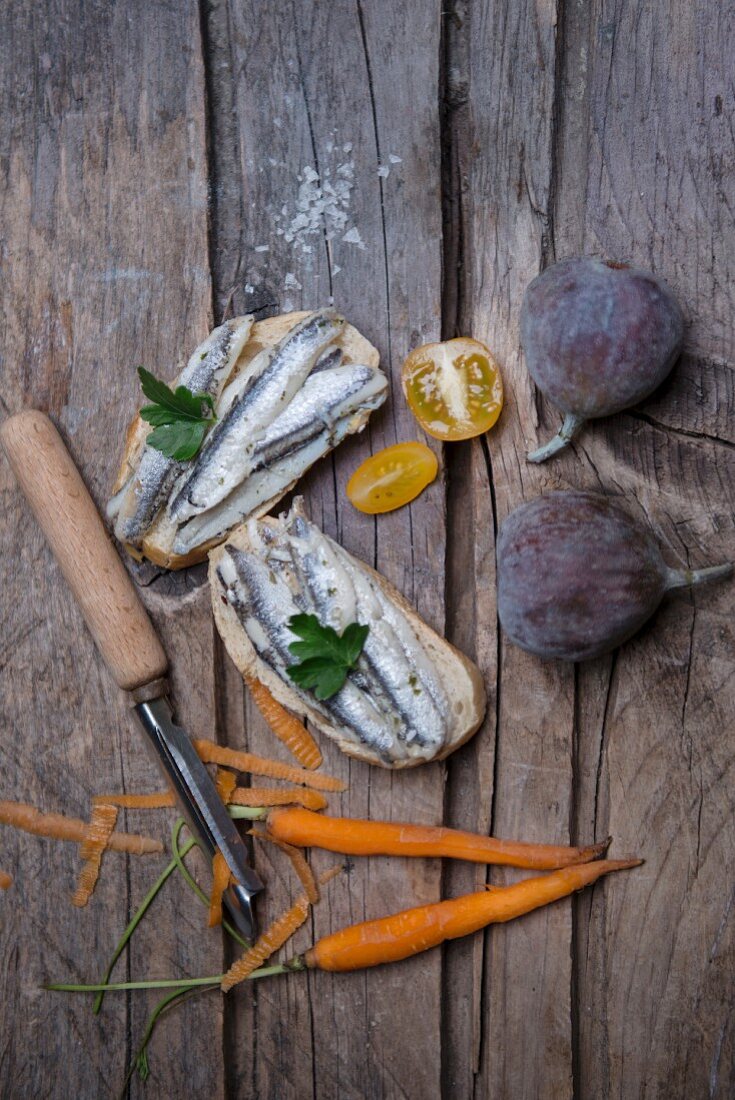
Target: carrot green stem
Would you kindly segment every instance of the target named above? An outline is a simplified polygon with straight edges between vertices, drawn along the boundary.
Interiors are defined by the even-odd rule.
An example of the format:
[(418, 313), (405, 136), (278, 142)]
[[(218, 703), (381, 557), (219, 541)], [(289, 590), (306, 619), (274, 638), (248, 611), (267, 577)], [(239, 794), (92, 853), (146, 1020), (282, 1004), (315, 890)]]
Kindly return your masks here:
[(183, 990), (178, 990), (164, 997), (154, 1009), (147, 1023), (141, 1044), (127, 1073), (120, 1093), (119, 1100), (123, 1100), (127, 1095), (127, 1088), (133, 1073), (137, 1070), (142, 1083), (146, 1082), (150, 1073), (147, 1050), (149, 1044), (156, 1026), (161, 1016), (176, 1005), (193, 996), (206, 992), (206, 988), (194, 988), (190, 986)]
[(227, 807), (230, 817), (235, 820), (242, 819), (258, 821), (266, 817), (268, 813), (268, 808), (264, 807), (248, 807), (236, 805), (231, 805)]
[[(53, 991), (73, 993), (110, 992), (117, 992), (146, 989), (181, 989), (211, 986), (220, 986), (223, 975), (198, 978), (188, 978), (168, 980), (162, 979), (154, 979), (141, 981), (103, 984), (85, 984), (55, 983), (41, 987), (49, 991)], [(260, 968), (249, 975), (247, 980), (263, 978), (279, 974), (291, 972), (294, 968), (283, 963), (269, 967)]]
[(569, 412), (565, 416), (562, 426), (557, 435), (541, 447), (527, 455), (527, 461), (534, 463), (542, 463), (566, 447), (577, 434), (585, 422), (585, 419)]
[[(185, 822), (183, 818), (179, 818), (174, 824), (172, 831), (172, 847), (175, 864), (187, 883), (196, 894), (205, 906), (209, 907), (209, 899), (196, 882), (186, 867), (184, 861), (184, 857), (196, 842), (193, 838), (183, 849), (179, 849), (179, 837)], [(244, 940), (229, 922), (223, 919), (222, 926), (236, 941), (242, 947), (247, 948), (251, 945)]]
[[(173, 859), (163, 871), (144, 898), (136, 912), (124, 931), (118, 943), (102, 980), (102, 984), (108, 983), (113, 970), (125, 947), (132, 936), (141, 920), (165, 883), (178, 866), (177, 860)], [(95, 999), (93, 1011), (96, 1015), (100, 1012), (104, 997), (104, 991), (101, 991)], [(182, 858), (191, 850), (195, 843), (192, 838), (179, 853)]]

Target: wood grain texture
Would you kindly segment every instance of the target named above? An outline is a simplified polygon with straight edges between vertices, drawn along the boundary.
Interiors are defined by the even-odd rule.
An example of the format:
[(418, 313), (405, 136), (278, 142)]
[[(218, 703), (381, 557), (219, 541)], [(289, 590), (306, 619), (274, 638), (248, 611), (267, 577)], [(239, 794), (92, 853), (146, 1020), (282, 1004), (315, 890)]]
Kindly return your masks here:
[[(334, 303), (380, 350), (384, 369), (391, 375), (392, 398), (361, 437), (350, 440), (301, 483), (310, 515), (349, 550), (379, 569), (410, 598), (431, 625), (444, 629), (444, 484), (441, 478), (410, 508), (375, 521), (345, 505), (344, 487), (349, 475), (365, 455), (391, 443), (420, 435), (400, 396), (399, 370), (410, 347), (439, 337), (441, 318), (441, 207), (437, 97), (439, 73), (440, 10), (400, 9), (390, 4), (277, 3), (266, 12), (257, 4), (218, 5), (210, 11), (209, 36), (219, 60), (210, 87), (216, 133), (228, 134), (227, 147), (214, 147), (218, 181), (242, 195), (239, 226), (227, 218), (214, 252), (221, 278), (234, 282), (216, 287), (218, 301), (238, 311), (266, 306), (271, 312)], [(320, 973), (236, 995), (257, 1000), (257, 1042), (233, 1047), (234, 1077), (259, 1095), (343, 1097), (436, 1094), (440, 1086), (441, 959), (438, 953), (394, 971), (359, 975), (353, 983)], [(304, 947), (315, 934), (439, 896), (440, 866), (379, 859), (355, 861), (349, 875), (329, 887), (329, 900), (295, 944)], [(349, 780), (351, 790), (331, 806), (344, 814), (437, 822), (442, 818), (443, 770), (437, 765), (400, 778), (347, 760), (330, 744), (322, 744), (326, 770)], [(336, 189), (339, 198), (323, 218), (300, 225), (316, 184)], [(407, 1047), (403, 1029), (418, 1000), (423, 1006), (424, 1042)], [(248, 718), (246, 736), (256, 751), (274, 753), (273, 737)], [(260, 854), (269, 883), (284, 871), (280, 852)], [(272, 886), (264, 908), (277, 912), (290, 895)], [(226, 119), (227, 104), (233, 104), (238, 125), (233, 133)], [(410, 112), (395, 110), (396, 100), (414, 105)], [(316, 855), (318, 868), (333, 860)]]
[[(0, 51), (0, 88), (2, 397), (6, 413), (34, 404), (50, 412), (98, 505), (104, 502), (114, 475), (120, 442), (138, 391), (134, 366), (141, 363), (166, 374), (207, 332), (212, 319), (208, 260), (204, 85), (197, 6), (58, 2), (44, 6), (21, 4), (7, 9)], [(108, 857), (96, 895), (82, 914), (66, 903), (79, 864), (74, 849), (2, 830), (3, 855), (13, 857), (17, 881), (0, 918), (2, 1022), (0, 1048), (0, 1095), (16, 1097), (116, 1095), (156, 995), (109, 997), (99, 1019), (92, 1016), (90, 999), (45, 994), (39, 986), (50, 979), (96, 980), (128, 918), (163, 866), (164, 858), (125, 861), (120, 855)], [(1, 542), (6, 571), (3, 586), (3, 678), (0, 764), (3, 792), (45, 808), (87, 815), (92, 794), (102, 790), (151, 790), (161, 783), (125, 701), (102, 662), (73, 599), (3, 460)], [(171, 661), (179, 716), (202, 730), (213, 710), (212, 627), (205, 592), (190, 593), (174, 601), (157, 595), (155, 583), (143, 592)], [(203, 935), (199, 903), (175, 880), (137, 936), (129, 962), (122, 962), (117, 973), (194, 973), (221, 967), (221, 939)], [(208, 1055), (222, 1044), (222, 1022), (216, 1006), (200, 1000), (168, 1020), (165, 1041), (152, 1052), (153, 1089), (164, 1080), (173, 1094), (222, 1095), (222, 1066), (210, 1067)], [(168, 837), (166, 814), (121, 814), (121, 824)]]
[[(119, 456), (118, 441), (136, 402), (136, 364), (167, 374), (223, 315), (335, 304), (378, 346), (392, 377), (392, 398), (364, 432), (314, 469), (301, 484), (311, 515), (350, 550), (376, 566), (484, 670), (490, 703), (482, 731), (445, 764), (395, 776), (351, 762), (325, 744), (325, 769), (349, 780), (349, 792), (330, 801), (333, 813), (423, 821), (564, 844), (615, 835), (613, 854), (643, 854), (647, 865), (521, 921), (383, 970), (351, 975), (300, 974), (192, 1002), (163, 1021), (152, 1048), (150, 1094), (286, 1100), (392, 1098), (723, 1100), (735, 1090), (733, 1017), (735, 824), (732, 795), (733, 649), (732, 586), (673, 595), (636, 640), (609, 657), (575, 668), (541, 663), (508, 645), (496, 629), (494, 544), (498, 524), (521, 501), (558, 486), (610, 492), (657, 533), (668, 561), (696, 566), (735, 556), (732, 259), (733, 251), (732, 12), (710, 0), (664, 7), (633, 0), (451, 0), (443, 4), (244, 2), (78, 4), (57, 0), (45, 14), (16, 4), (0, 47), (1, 394), (6, 413), (37, 403), (51, 412), (97, 502), (104, 500)], [(3, 462), (0, 544), (8, 570), (2, 609), (1, 793), (79, 814), (97, 789), (153, 790), (159, 779)], [(94, 901), (82, 915), (47, 906), (74, 884), (76, 861), (69, 845), (59, 849), (50, 883), (48, 842), (3, 830), (0, 864), (16, 881), (0, 899), (1, 1097), (113, 1095), (155, 996), (109, 999), (99, 1020), (84, 1002), (53, 999), (36, 988), (47, 978), (97, 976), (123, 923), (156, 873), (153, 864), (110, 855)], [(569, 450), (544, 467), (529, 467), (524, 453), (558, 426), (559, 416), (531, 386), (519, 347), (518, 314), (526, 283), (549, 262), (582, 251), (633, 260), (662, 274), (676, 290), (689, 320), (685, 355), (668, 383), (640, 408), (589, 426)], [(356, 514), (344, 501), (345, 480), (364, 456), (395, 440), (421, 437), (396, 384), (403, 356), (418, 343), (462, 332), (487, 341), (503, 366), (508, 406), (489, 438), (444, 449), (441, 478), (410, 508), (376, 520)], [(170, 660), (179, 717), (192, 733), (288, 759), (260, 719), (213, 630), (202, 566), (171, 579), (148, 567), (134, 572)], [(344, 923), (517, 876), (471, 866), (377, 859), (353, 861), (293, 943), (295, 951)], [(174, 879), (119, 974), (216, 973), (233, 953), (203, 929), (203, 907)], [(259, 845), (254, 860), (268, 883), (260, 920), (279, 913), (299, 890), (282, 852)], [(171, 816), (126, 812), (119, 827), (166, 836)], [(331, 208), (315, 215), (314, 173), (337, 191)], [(314, 852), (317, 871), (335, 858)]]

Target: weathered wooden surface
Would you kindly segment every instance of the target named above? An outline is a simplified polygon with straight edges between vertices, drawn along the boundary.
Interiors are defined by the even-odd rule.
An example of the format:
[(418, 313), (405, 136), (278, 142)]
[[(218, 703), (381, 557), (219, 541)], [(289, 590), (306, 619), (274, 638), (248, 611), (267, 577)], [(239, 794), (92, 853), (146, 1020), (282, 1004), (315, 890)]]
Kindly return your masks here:
[[(614, 834), (616, 852), (644, 854), (646, 867), (519, 922), (386, 970), (345, 977), (301, 976), (193, 1001), (163, 1021), (152, 1049), (149, 1094), (244, 1097), (610, 1097), (725, 1098), (735, 1090), (733, 1018), (735, 833), (731, 792), (734, 666), (731, 587), (673, 597), (640, 637), (613, 656), (576, 669), (541, 664), (505, 643), (495, 626), (494, 531), (521, 499), (557, 486), (603, 487), (653, 524), (671, 560), (699, 564), (735, 556), (731, 281), (733, 178), (732, 14), (723, 5), (456, 0), (453, 4), (248, 3), (76, 5), (59, 1), (41, 15), (28, 3), (9, 8), (0, 54), (2, 398), (6, 412), (37, 403), (55, 417), (98, 502), (109, 487), (123, 425), (135, 405), (135, 364), (167, 372), (226, 309), (272, 312), (334, 300), (379, 347), (393, 374), (393, 398), (365, 432), (307, 477), (302, 488), (313, 516), (349, 548), (374, 563), (483, 668), (489, 712), (481, 733), (446, 764), (395, 777), (351, 762), (326, 746), (327, 767), (350, 781), (343, 812), (439, 822), (562, 842)], [(118, 933), (157, 871), (152, 864), (110, 857), (97, 896), (81, 916), (64, 905), (77, 866), (72, 851), (2, 830), (0, 863), (18, 882), (0, 901), (0, 1096), (114, 1095), (154, 997), (109, 998), (99, 1019), (86, 1003), (39, 992), (41, 981), (101, 973)], [(151, 789), (158, 778), (2, 463), (3, 636), (0, 794), (78, 813), (101, 788)], [(524, 463), (525, 451), (559, 422), (529, 383), (518, 344), (518, 313), (524, 286), (546, 263), (582, 251), (636, 260), (661, 272), (677, 291), (690, 320), (686, 352), (670, 383), (641, 409), (588, 428), (572, 450), (540, 470)], [(346, 477), (365, 453), (418, 432), (399, 395), (398, 371), (410, 346), (459, 331), (487, 340), (503, 363), (508, 406), (490, 437), (446, 452), (442, 478), (409, 509), (375, 521), (356, 515), (343, 500)], [(273, 753), (273, 741), (253, 712), (213, 632), (200, 570), (173, 581), (143, 572), (144, 594), (171, 656), (180, 715), (193, 731)], [(358, 860), (296, 943), (353, 919), (514, 877), (473, 867)], [(217, 972), (226, 954), (217, 935), (203, 933), (199, 904), (173, 882), (134, 939), (127, 975)], [(295, 222), (299, 189), (312, 172), (343, 185), (341, 212), (304, 233)], [(256, 853), (269, 884), (264, 916), (281, 906), (293, 889), (280, 853)], [(139, 814), (134, 827), (166, 830)]]

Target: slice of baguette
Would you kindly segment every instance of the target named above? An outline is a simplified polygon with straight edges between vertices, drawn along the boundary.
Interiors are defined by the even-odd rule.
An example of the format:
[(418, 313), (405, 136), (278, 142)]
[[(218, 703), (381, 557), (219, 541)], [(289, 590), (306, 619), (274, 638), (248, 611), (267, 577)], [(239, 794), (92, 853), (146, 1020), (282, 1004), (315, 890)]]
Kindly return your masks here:
[[(368, 763), (395, 770), (415, 766), (427, 762), (427, 757), (408, 757), (389, 764), (365, 745), (349, 740), (317, 710), (309, 705), (260, 657), (242, 626), (235, 610), (227, 601), (217, 569), (227, 543), (246, 551), (253, 549), (246, 524), (231, 532), (226, 542), (210, 553), (209, 575), (214, 616), (218, 631), (231, 658), (244, 678), (254, 677), (263, 682), (282, 705), (307, 717), (314, 726), (337, 743), (338, 747), (347, 755)], [(365, 563), (350, 555), (353, 561), (379, 584), (386, 596), (403, 611), (425, 648), (440, 675), (451, 704), (452, 722), (448, 737), (432, 760), (442, 760), (471, 738), (483, 721), (486, 705), (486, 692), (481, 674), (475, 664), (427, 625), (399, 591), (389, 582)], [(277, 525), (278, 521), (269, 517), (269, 521)]]
[[(149, 530), (140, 549), (125, 543), (125, 549), (137, 560), (144, 558), (167, 569), (178, 570), (206, 560), (209, 551), (226, 537), (217, 538), (196, 548), (186, 555), (175, 554), (172, 548), (176, 527), (162, 513)], [(227, 381), (232, 381), (263, 348), (276, 345), (292, 327), (309, 315), (308, 311), (295, 311), (256, 322), (231, 374)], [(137, 468), (150, 427), (137, 413), (128, 427), (123, 457), (112, 491), (112, 497), (122, 489)], [(353, 326), (346, 323), (336, 344), (342, 348), (345, 363), (358, 363), (377, 368), (380, 361), (379, 351)], [(296, 478), (278, 494), (261, 505), (249, 518), (256, 518), (266, 514), (298, 483)], [(371, 414), (364, 410), (355, 416), (351, 434), (362, 430)], [(177, 384), (175, 378), (169, 385)]]

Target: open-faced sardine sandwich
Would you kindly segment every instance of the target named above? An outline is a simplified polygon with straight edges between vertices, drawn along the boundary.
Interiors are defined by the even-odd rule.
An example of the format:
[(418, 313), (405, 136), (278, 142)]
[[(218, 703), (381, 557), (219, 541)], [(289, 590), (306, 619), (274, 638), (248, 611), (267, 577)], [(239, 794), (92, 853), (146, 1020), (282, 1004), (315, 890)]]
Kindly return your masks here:
[[(229, 653), (245, 679), (254, 677), (263, 682), (283, 705), (306, 715), (315, 726), (337, 742), (346, 754), (386, 767), (403, 768), (445, 757), (471, 737), (481, 723), (486, 705), (482, 677), (475, 665), (426, 625), (398, 591), (370, 567), (353, 557), (306, 518), (298, 498), (288, 514), (246, 522), (210, 555), (210, 578), (215, 621)], [(356, 623), (367, 629), (362, 650), (339, 690), (324, 699), (295, 681), (292, 674), (297, 660), (291, 647), (299, 638), (289, 625), (294, 616), (315, 616), (320, 626), (333, 629), (340, 636)]]
[(251, 316), (235, 318), (217, 327), (194, 353), (174, 383), (212, 399), (215, 416), (197, 454), (186, 462), (169, 457), (146, 443), (150, 427), (137, 415), (128, 431), (124, 457), (107, 511), (117, 537), (131, 553), (175, 570), (205, 559), (210, 548), (223, 540), (232, 528), (246, 519), (263, 515), (289, 491), (312, 464), (351, 434), (363, 429), (371, 412), (385, 400), (388, 381), (379, 369), (379, 352), (334, 309), (327, 308), (311, 313), (296, 312), (256, 322)]

